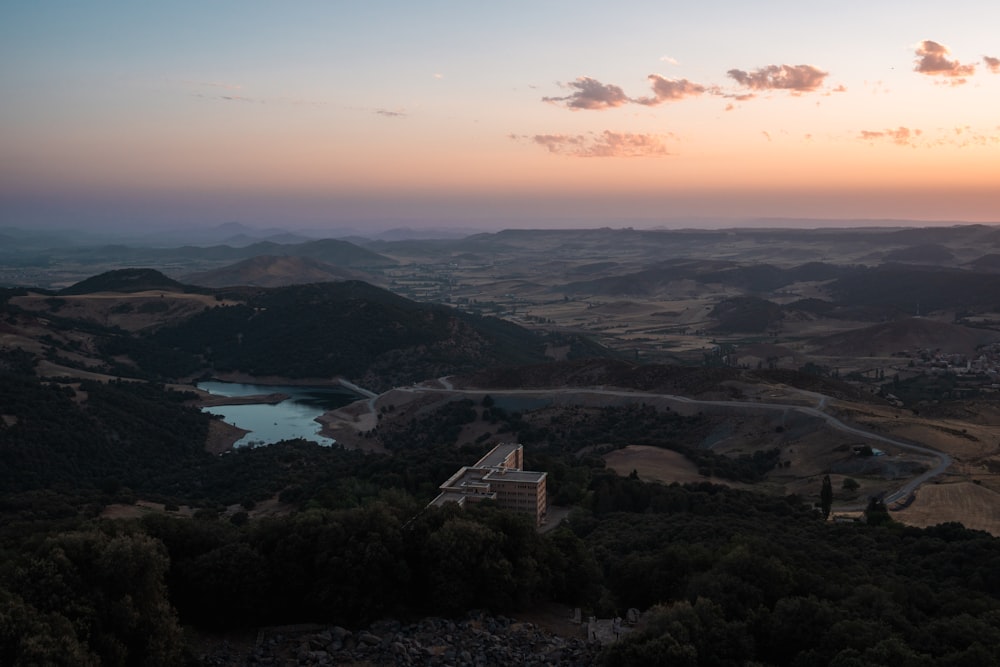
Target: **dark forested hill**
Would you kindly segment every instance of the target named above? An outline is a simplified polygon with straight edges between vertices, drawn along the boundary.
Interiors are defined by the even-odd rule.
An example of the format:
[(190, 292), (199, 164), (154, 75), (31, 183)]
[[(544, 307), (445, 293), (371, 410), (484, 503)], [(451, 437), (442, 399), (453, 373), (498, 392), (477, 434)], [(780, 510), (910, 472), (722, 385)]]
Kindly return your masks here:
[(782, 268), (766, 264), (743, 265), (721, 260), (696, 260), (685, 258), (680, 258), (661, 262), (639, 272), (572, 283), (562, 286), (563, 291), (572, 294), (635, 295), (649, 295), (657, 293), (673, 281), (688, 279), (701, 283), (715, 283), (732, 286), (752, 292), (768, 292), (800, 281), (824, 281), (852, 274), (856, 269), (818, 262), (812, 262), (791, 268)]
[(0, 404), (4, 418), (0, 425), (0, 483), (5, 493), (43, 489), (92, 489), (100, 485), (113, 490), (121, 486), (147, 492), (162, 488), (162, 479), (212, 457), (203, 450), (210, 417), (194, 408), (182, 407), (184, 396), (152, 384), (85, 381), (76, 386), (40, 382), (36, 377), (12, 370), (0, 369)]
[(830, 286), (830, 291), (839, 301), (856, 306), (877, 306), (898, 308), (912, 314), (928, 313), (935, 310), (991, 307), (1000, 302), (1000, 276), (953, 269), (942, 269), (897, 265), (886, 265), (878, 268), (862, 270), (834, 281)]
[(116, 292), (131, 293), (149, 290), (181, 291), (185, 288), (182, 284), (169, 278), (156, 270), (145, 268), (129, 268), (109, 271), (86, 279), (63, 290), (59, 293), (66, 295), (77, 295), (101, 292)]
[(371, 279), (361, 272), (336, 266), (326, 262), (308, 257), (261, 255), (217, 269), (190, 274), (180, 278), (190, 284), (212, 287), (223, 287), (245, 285), (265, 287), (276, 287), (297, 284), (321, 282), (333, 282), (349, 279)]
[[(378, 390), (445, 375), (469, 373), (492, 367), (545, 362), (547, 348), (566, 350), (570, 358), (614, 356), (609, 350), (573, 334), (533, 332), (511, 322), (433, 304), (416, 302), (361, 281), (323, 282), (271, 288), (262, 287), (200, 288), (178, 283), (151, 269), (127, 269), (107, 272), (78, 283), (57, 296), (19, 293), (17, 303), (6, 303), (6, 321), (13, 347), (44, 352), (48, 360), (64, 367), (112, 376), (162, 382), (215, 373), (241, 373), (253, 376), (322, 379), (341, 376)], [(134, 293), (155, 290), (155, 298)]]
[(374, 388), (385, 388), (441, 375), (477, 370), (486, 367), (544, 361), (544, 339), (511, 323), (459, 312), (443, 306), (417, 303), (360, 281), (343, 282), (293, 286), (253, 292), (239, 305), (212, 308), (184, 322), (160, 330), (151, 339), (158, 344), (202, 356), (208, 366), (217, 371), (239, 371), (258, 376), (316, 377), (345, 376)]

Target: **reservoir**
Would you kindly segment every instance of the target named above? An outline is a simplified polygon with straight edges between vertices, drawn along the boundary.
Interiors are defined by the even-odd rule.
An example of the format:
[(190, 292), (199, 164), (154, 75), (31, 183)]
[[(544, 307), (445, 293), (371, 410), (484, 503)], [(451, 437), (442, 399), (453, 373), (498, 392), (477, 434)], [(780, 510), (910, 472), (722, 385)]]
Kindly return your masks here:
[(328, 446), (335, 444), (335, 440), (318, 434), (322, 426), (314, 420), (328, 410), (342, 407), (362, 397), (341, 386), (326, 387), (249, 384), (214, 381), (197, 382), (197, 388), (214, 395), (229, 397), (240, 397), (275, 394), (288, 395), (287, 399), (275, 404), (262, 403), (210, 406), (202, 408), (205, 412), (219, 416), (225, 421), (250, 432), (235, 443), (234, 447), (266, 445), (285, 440), (300, 438)]

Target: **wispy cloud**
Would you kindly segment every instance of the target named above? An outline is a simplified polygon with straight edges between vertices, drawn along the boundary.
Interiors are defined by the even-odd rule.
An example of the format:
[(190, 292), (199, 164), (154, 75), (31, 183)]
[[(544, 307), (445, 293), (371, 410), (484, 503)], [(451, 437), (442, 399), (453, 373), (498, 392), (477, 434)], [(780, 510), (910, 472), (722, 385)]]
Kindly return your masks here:
[(678, 61), (674, 58), (666, 55), (662, 56), (661, 56), (659, 60), (663, 62), (666, 62), (673, 65), (678, 65)]
[(395, 110), (391, 110), (382, 108), (375, 109), (376, 114), (386, 117), (397, 118), (404, 117), (408, 115), (406, 111), (402, 109)]
[(180, 82), (185, 84), (199, 87), (218, 88), (229, 90), (238, 90), (242, 89), (242, 85), (238, 84), (233, 84), (221, 82), (192, 80), (181, 79)]
[(301, 98), (278, 97), (266, 98), (256, 97), (241, 95), (227, 95), (207, 94), (199, 92), (195, 92), (191, 94), (194, 97), (209, 100), (220, 100), (226, 102), (233, 102), (249, 104), (261, 104), (280, 105), (321, 107), (326, 105), (322, 102)]
[(877, 131), (861, 131), (859, 137), (860, 139), (872, 142), (884, 140), (890, 141), (897, 145), (915, 147), (917, 138), (923, 134), (922, 130), (918, 129), (912, 129), (901, 126), (895, 129), (889, 129)]
[(829, 74), (812, 65), (783, 65), (771, 65), (751, 71), (732, 69), (728, 71), (727, 75), (741, 85), (752, 90), (787, 90), (799, 93), (816, 91), (823, 83)]
[(1000, 146), (1000, 127), (985, 129), (966, 125), (947, 128), (936, 128), (927, 130), (913, 129), (902, 126), (896, 128), (876, 131), (862, 131), (855, 137), (859, 140), (868, 142), (873, 145), (877, 142), (888, 142), (900, 146), (929, 148), (951, 147), (961, 149), (971, 149), (984, 147), (993, 148)]
[(675, 137), (671, 134), (658, 134), (624, 133), (606, 130), (600, 133), (576, 134), (542, 134), (530, 136), (511, 136), (516, 140), (526, 139), (537, 145), (545, 147), (550, 153), (563, 156), (587, 158), (628, 157), (661, 157), (671, 155), (666, 142)]
[[(739, 102), (748, 101), (756, 98), (759, 96), (754, 93), (738, 93), (740, 94), (726, 92), (720, 89), (714, 89), (713, 93), (727, 99), (731, 99)], [(727, 105), (727, 110), (732, 104)]]
[(327, 105), (323, 102), (306, 98), (281, 96), (253, 95), (243, 94), (244, 85), (223, 82), (186, 79), (166, 79), (172, 83), (179, 83), (188, 89), (188, 94), (192, 97), (209, 100), (250, 104), (261, 104), (322, 107)]
[(654, 106), (669, 101), (681, 100), (687, 97), (697, 96), (706, 92), (707, 88), (702, 85), (694, 83), (686, 79), (668, 79), (657, 74), (652, 74), (647, 77), (652, 83), (654, 96), (634, 99), (636, 103), (648, 106)]
[(1000, 145), (1000, 135), (996, 132), (1000, 127), (993, 128), (993, 132), (980, 130), (967, 126), (953, 127), (949, 134), (946, 130), (944, 136), (936, 140), (935, 145), (952, 145), (960, 148), (971, 147), (980, 147), (985, 146), (994, 147)]
[(975, 65), (969, 64), (963, 65), (957, 60), (948, 59), (950, 52), (947, 47), (931, 40), (923, 40), (915, 49), (916, 57), (914, 71), (930, 76), (945, 77), (951, 85), (960, 85), (966, 83), (968, 76), (975, 74)]
[(551, 103), (563, 103), (568, 108), (574, 110), (597, 110), (613, 108), (627, 104), (630, 100), (621, 87), (609, 84), (604, 84), (590, 77), (579, 77), (574, 81), (560, 85), (573, 91), (568, 95), (561, 97), (542, 97), (543, 101)]
[(983, 56), (983, 60), (986, 66), (991, 72), (996, 74), (1000, 74), (1000, 58), (988, 56)]

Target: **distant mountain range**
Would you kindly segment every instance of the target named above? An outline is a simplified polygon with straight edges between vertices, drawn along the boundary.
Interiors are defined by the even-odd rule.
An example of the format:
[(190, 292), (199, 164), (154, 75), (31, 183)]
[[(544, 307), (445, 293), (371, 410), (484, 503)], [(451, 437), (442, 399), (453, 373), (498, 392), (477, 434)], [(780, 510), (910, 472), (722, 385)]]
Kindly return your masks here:
[(237, 247), (226, 245), (207, 246), (187, 246), (168, 248), (135, 247), (122, 245), (90, 247), (64, 250), (60, 255), (64, 260), (87, 264), (98, 264), (112, 261), (137, 265), (157, 266), (190, 262), (233, 262), (264, 255), (306, 257), (342, 267), (361, 267), (372, 268), (393, 266), (397, 261), (346, 241), (331, 239), (324, 239), (291, 244), (285, 244), (263, 241)]
[(132, 230), (92, 230), (71, 228), (61, 229), (29, 229), (12, 226), (0, 227), (0, 250), (38, 250), (117, 245), (164, 248), (190, 246), (206, 246), (225, 245), (238, 247), (260, 242), (269, 242), (281, 244), (296, 244), (324, 238), (333, 238), (361, 244), (373, 241), (392, 241), (444, 239), (457, 240), (480, 232), (476, 229), (395, 227), (376, 231), (349, 227), (298, 230), (278, 227), (256, 227), (233, 221), (211, 226), (189, 226), (138, 233)]

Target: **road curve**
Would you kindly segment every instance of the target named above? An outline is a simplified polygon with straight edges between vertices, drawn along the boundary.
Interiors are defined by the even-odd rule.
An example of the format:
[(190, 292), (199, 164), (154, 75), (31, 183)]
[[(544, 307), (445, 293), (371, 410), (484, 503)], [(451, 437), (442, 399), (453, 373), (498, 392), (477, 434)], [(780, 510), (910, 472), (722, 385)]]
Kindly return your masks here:
[[(520, 389), (456, 389), (442, 378), (443, 389), (419, 385), (398, 388), (406, 392), (435, 393), (508, 395), (545, 394), (557, 393), (566, 394), (587, 394), (625, 397), (658, 399), (699, 406), (764, 410), (769, 411), (793, 411), (823, 419), (830, 427), (855, 436), (894, 446), (901, 449), (935, 458), (938, 462), (934, 467), (912, 479), (898, 489), (885, 495), (884, 500), (887, 505), (907, 497), (922, 484), (946, 471), (953, 459), (947, 454), (931, 448), (906, 442), (850, 425), (823, 411), (830, 397), (816, 392), (802, 392), (817, 399), (817, 407), (790, 404), (766, 403), (747, 401), (702, 400), (679, 395), (598, 388)], [(865, 509), (862, 507), (840, 507), (841, 510)]]

